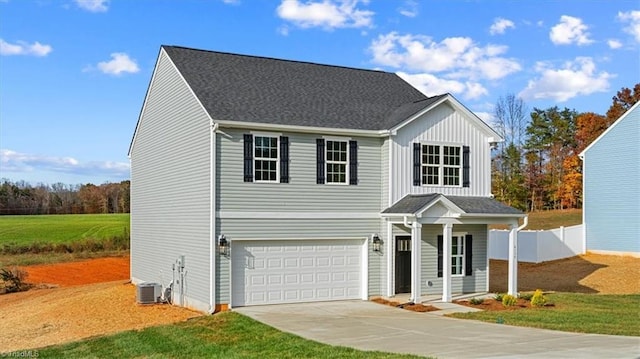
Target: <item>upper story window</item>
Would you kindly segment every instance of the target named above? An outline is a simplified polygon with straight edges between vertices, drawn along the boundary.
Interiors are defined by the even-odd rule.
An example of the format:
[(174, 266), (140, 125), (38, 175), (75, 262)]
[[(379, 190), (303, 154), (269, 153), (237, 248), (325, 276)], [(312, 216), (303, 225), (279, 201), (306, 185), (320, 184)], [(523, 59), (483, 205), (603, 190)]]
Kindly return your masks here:
[(260, 181), (275, 182), (278, 180), (278, 137), (254, 136), (254, 178), (256, 182)]
[(341, 184), (358, 185), (358, 177), (357, 173), (358, 161), (357, 155), (358, 149), (357, 141), (352, 140), (330, 139), (320, 138), (316, 140), (317, 170), (317, 184)]
[(469, 147), (465, 146), (426, 144), (414, 143), (414, 185), (418, 186), (422, 185), (464, 187), (469, 187)]
[(332, 183), (347, 184), (347, 175), (348, 153), (347, 148), (348, 142), (344, 141), (326, 140), (326, 183)]
[(287, 136), (245, 134), (243, 137), (244, 143), (244, 182), (272, 182), (289, 183), (289, 141)]

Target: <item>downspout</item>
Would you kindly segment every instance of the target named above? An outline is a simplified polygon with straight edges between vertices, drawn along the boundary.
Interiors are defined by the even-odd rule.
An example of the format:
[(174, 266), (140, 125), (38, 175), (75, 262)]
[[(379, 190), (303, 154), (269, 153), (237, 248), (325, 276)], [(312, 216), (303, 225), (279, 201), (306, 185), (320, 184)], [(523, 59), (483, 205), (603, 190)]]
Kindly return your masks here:
[(515, 296), (517, 295), (517, 287), (518, 265), (518, 232), (525, 228), (528, 224), (528, 217), (529, 216), (525, 215), (522, 225), (518, 227), (514, 230), (512, 229), (509, 235), (509, 255), (508, 266), (509, 264), (508, 273), (508, 294)]
[(210, 252), (210, 302), (209, 314), (213, 314), (215, 311), (215, 292), (216, 285), (215, 281), (216, 273), (215, 271), (216, 267), (216, 245), (215, 241), (216, 225), (216, 215), (215, 211), (216, 199), (216, 149), (217, 130), (219, 125), (211, 120), (210, 160), (211, 171), (210, 178), (210, 219), (211, 223), (209, 236)]

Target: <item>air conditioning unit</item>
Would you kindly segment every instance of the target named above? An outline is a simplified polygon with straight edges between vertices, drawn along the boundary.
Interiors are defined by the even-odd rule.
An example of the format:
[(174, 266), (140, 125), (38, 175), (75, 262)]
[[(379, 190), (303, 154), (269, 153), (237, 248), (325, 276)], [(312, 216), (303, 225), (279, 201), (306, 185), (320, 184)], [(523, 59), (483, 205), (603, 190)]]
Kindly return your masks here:
[(161, 285), (157, 283), (141, 283), (137, 285), (137, 302), (141, 304), (150, 304), (159, 302), (161, 295)]

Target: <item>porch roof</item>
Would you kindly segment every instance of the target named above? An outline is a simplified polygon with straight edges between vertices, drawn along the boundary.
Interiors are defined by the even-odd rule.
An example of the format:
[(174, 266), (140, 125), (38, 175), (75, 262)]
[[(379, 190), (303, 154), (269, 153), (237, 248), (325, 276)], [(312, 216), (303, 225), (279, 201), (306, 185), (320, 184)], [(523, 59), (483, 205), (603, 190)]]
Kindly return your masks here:
[(456, 210), (467, 215), (499, 215), (513, 217), (522, 217), (526, 215), (523, 212), (507, 205), (492, 198), (486, 197), (454, 196), (447, 196), (437, 193), (431, 194), (411, 194), (407, 195), (393, 205), (382, 212), (383, 215), (417, 215), (437, 202), (443, 202), (455, 206)]

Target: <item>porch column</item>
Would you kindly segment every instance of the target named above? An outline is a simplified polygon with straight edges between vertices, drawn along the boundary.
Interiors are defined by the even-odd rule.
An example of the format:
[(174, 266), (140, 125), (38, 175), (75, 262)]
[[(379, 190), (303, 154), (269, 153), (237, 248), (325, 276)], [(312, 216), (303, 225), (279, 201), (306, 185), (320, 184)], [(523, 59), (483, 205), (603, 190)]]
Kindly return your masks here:
[(421, 293), (421, 236), (422, 224), (415, 220), (412, 225), (411, 240), (411, 301), (415, 303), (420, 303)]
[(518, 233), (516, 225), (510, 225), (509, 240), (509, 247), (508, 270), (508, 294), (515, 296), (517, 295), (517, 282), (518, 258), (517, 243), (518, 245), (517, 235)]
[(452, 302), (451, 285), (451, 252), (452, 230), (452, 224), (448, 223), (443, 225), (443, 246), (442, 269), (443, 278), (442, 293), (442, 302)]
[(386, 247), (387, 265), (387, 296), (391, 297), (395, 295), (395, 291), (394, 284), (395, 283), (394, 278), (395, 272), (393, 267), (394, 263), (395, 249), (395, 240), (393, 236), (393, 226), (391, 222), (387, 221)]

